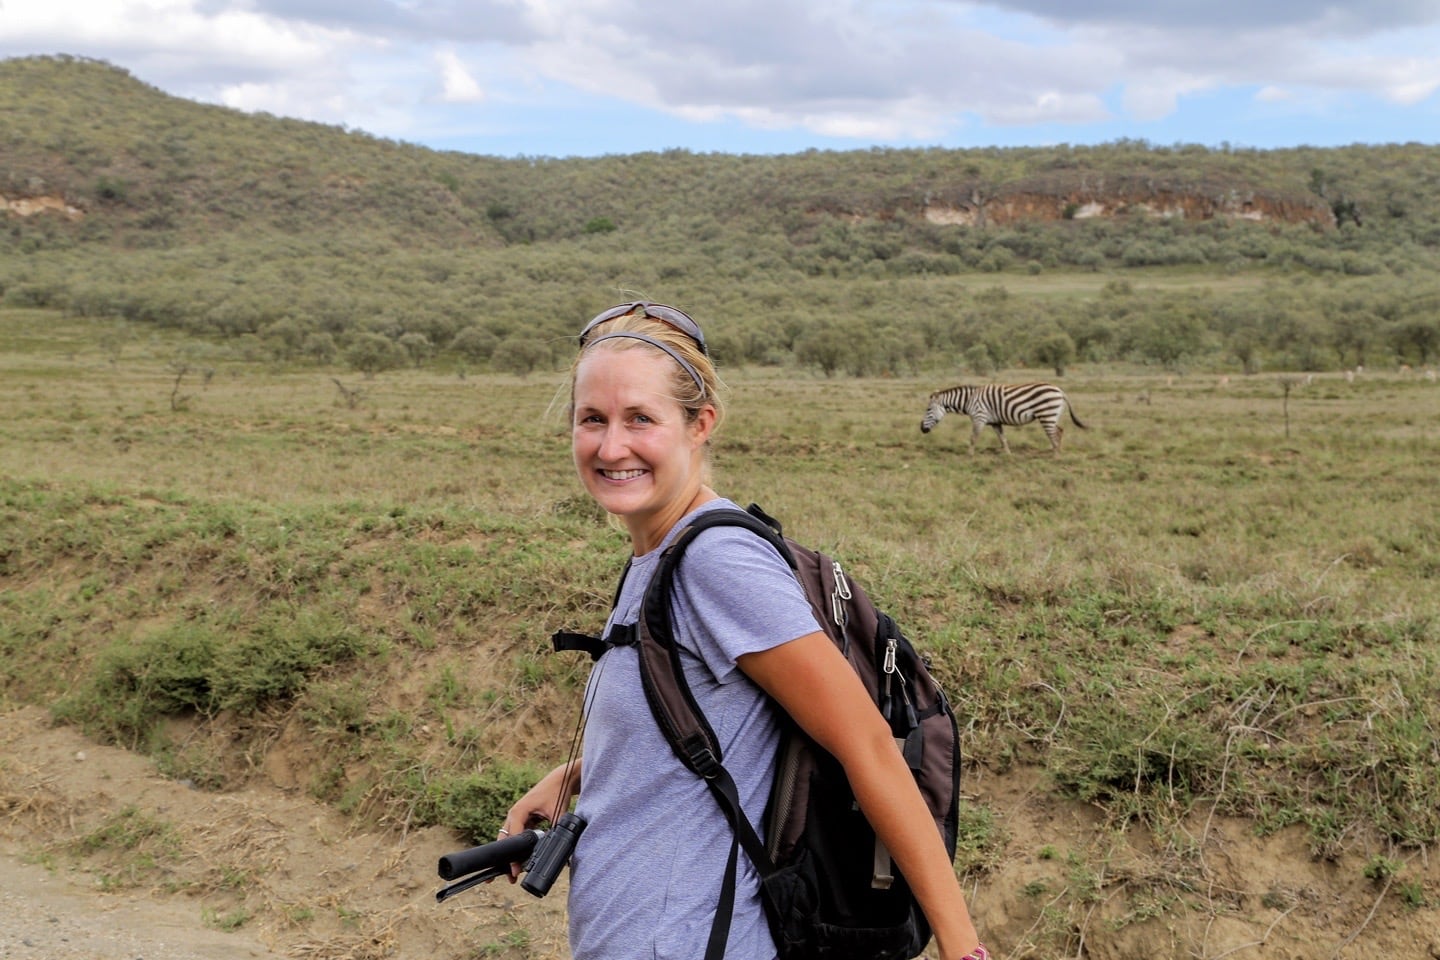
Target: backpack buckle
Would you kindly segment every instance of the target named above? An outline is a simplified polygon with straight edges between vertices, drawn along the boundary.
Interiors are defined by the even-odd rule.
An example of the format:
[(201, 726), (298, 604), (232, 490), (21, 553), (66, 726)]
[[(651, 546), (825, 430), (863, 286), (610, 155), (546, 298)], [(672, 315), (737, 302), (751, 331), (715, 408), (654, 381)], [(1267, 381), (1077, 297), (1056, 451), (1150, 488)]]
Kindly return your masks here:
[(684, 746), (684, 755), (688, 766), (702, 778), (708, 780), (713, 780), (718, 776), (722, 768), (720, 763), (713, 750), (701, 739), (697, 737), (688, 741)]

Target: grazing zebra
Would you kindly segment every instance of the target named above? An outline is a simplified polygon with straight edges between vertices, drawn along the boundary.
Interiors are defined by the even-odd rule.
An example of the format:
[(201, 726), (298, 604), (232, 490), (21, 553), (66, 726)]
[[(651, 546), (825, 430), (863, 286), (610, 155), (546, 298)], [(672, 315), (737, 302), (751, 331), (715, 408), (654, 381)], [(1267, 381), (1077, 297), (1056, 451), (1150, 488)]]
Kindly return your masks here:
[(984, 426), (995, 428), (1005, 454), (1011, 452), (1003, 430), (1003, 425), (1019, 425), (1038, 420), (1047, 434), (1053, 451), (1059, 453), (1063, 431), (1059, 422), (1068, 408), (1071, 421), (1084, 430), (1086, 426), (1078, 420), (1063, 390), (1049, 383), (1028, 383), (1024, 384), (993, 384), (978, 386), (957, 386), (932, 393), (929, 398), (927, 411), (921, 423), (922, 433), (928, 433), (948, 411), (969, 415), (973, 423), (970, 445), (971, 452)]

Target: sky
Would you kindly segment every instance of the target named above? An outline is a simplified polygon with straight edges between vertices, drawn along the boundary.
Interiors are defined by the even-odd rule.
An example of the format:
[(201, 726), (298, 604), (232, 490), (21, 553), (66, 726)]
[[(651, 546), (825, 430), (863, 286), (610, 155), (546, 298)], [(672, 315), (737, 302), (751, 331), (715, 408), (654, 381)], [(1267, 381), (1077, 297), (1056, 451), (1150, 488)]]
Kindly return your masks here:
[(1083, 145), (1121, 140), (1240, 149), (1440, 141), (1440, 0), (597, 0), (0, 0), (0, 57), (65, 54), (106, 61), (162, 91), (185, 99), (335, 125), (433, 149), (506, 157), (596, 156), (671, 149), (739, 154), (891, 148)]

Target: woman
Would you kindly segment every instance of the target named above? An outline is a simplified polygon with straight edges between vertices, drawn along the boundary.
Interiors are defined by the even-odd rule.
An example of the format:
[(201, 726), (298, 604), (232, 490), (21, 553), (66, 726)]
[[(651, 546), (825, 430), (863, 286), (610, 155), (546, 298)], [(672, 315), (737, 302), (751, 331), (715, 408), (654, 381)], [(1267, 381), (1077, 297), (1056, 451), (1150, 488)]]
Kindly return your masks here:
[[(690, 686), (717, 735), (747, 811), (762, 811), (770, 791), (781, 707), (842, 764), (862, 809), (893, 857), (924, 910), (942, 960), (985, 958), (947, 853), (918, 790), (894, 787), (914, 783), (889, 731), (848, 663), (816, 624), (804, 594), (782, 558), (763, 540), (740, 528), (719, 526), (697, 537), (676, 577), (673, 618)], [(510, 809), (500, 836), (555, 817), (578, 794), (577, 812), (588, 824), (571, 858), (569, 929), (574, 960), (694, 958), (704, 950), (733, 833), (704, 782), (681, 767), (662, 736), (643, 694), (634, 647), (612, 647), (597, 662), (588, 681), (584, 757), (550, 772)], [(609, 625), (632, 623), (662, 550), (692, 514), (733, 505), (709, 486), (707, 449), (723, 415), (718, 379), (698, 325), (679, 309), (644, 302), (619, 305), (596, 316), (580, 334), (580, 350), (571, 372), (572, 456), (582, 484), (602, 508), (624, 521), (634, 553)], [(726, 955), (739, 960), (774, 958), (776, 952), (761, 904), (755, 867), (743, 855)]]

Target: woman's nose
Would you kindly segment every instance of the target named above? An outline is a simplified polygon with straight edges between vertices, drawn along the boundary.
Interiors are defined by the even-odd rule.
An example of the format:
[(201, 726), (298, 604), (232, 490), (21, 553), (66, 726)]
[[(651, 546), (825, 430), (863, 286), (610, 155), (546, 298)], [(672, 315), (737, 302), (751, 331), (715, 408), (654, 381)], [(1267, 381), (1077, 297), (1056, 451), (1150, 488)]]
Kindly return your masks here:
[(612, 424), (606, 426), (600, 440), (599, 455), (604, 460), (619, 460), (628, 453), (628, 445), (622, 428), (618, 425)]

